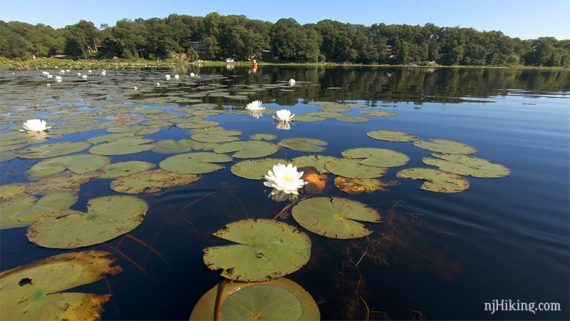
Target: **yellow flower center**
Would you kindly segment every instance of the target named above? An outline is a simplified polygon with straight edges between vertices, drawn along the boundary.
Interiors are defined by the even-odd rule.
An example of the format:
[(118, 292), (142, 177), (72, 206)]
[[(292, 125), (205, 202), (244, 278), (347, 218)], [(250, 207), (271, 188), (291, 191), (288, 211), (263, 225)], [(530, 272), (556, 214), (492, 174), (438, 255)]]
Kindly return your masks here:
[(284, 176), (284, 180), (288, 183), (291, 183), (294, 179), (295, 178), (291, 175), (287, 174)]

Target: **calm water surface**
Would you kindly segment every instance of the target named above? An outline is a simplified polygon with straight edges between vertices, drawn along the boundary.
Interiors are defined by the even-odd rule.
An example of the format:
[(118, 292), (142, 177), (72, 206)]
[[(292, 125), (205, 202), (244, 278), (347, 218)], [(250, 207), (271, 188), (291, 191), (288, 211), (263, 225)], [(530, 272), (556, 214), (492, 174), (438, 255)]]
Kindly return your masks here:
[[(366, 137), (366, 131), (383, 129), (407, 131), (423, 138), (441, 138), (459, 141), (477, 148), (476, 156), (507, 166), (512, 172), (506, 179), (468, 179), (471, 187), (462, 193), (444, 194), (419, 190), (420, 181), (396, 179), (397, 167), (390, 170), (382, 179), (401, 183), (383, 192), (349, 195), (335, 188), (331, 173), (325, 195), (347, 197), (367, 204), (382, 213), (383, 223), (367, 226), (375, 232), (368, 239), (335, 240), (308, 233), (312, 242), (311, 260), (304, 268), (288, 276), (309, 291), (318, 304), (322, 319), (365, 319), (368, 305), (370, 319), (393, 319), (470, 320), (568, 319), (569, 286), (570, 132), (570, 71), (453, 70), (385, 69), (356, 68), (342, 69), (263, 68), (254, 72), (248, 69), (201, 68), (201, 80), (190, 79), (187, 73), (181, 73), (181, 81), (164, 81), (164, 74), (174, 71), (108, 71), (107, 77), (92, 77), (82, 82), (73, 72), (60, 83), (48, 87), (40, 72), (0, 72), (0, 130), (7, 131), (17, 129), (22, 119), (41, 117), (54, 125), (53, 133), (69, 124), (59, 115), (71, 108), (97, 113), (97, 105), (128, 102), (128, 106), (173, 112), (176, 107), (206, 102), (224, 113), (207, 117), (226, 129), (243, 131), (243, 140), (253, 133), (271, 133), (280, 137), (314, 137), (329, 142), (322, 154), (336, 156), (346, 149), (356, 147), (379, 147), (401, 151), (412, 159), (405, 167), (425, 167), (420, 160), (430, 153), (407, 143), (380, 142)], [(106, 304), (103, 319), (187, 319), (199, 297), (221, 280), (219, 274), (206, 268), (202, 260), (203, 248), (224, 243), (210, 235), (228, 223), (246, 218), (270, 218), (287, 204), (271, 201), (261, 181), (246, 180), (232, 175), (229, 162), (224, 170), (204, 175), (197, 183), (149, 195), (136, 195), (149, 203), (150, 209), (143, 223), (130, 234), (156, 248), (164, 259), (129, 238), (119, 238), (90, 248), (114, 252), (123, 273), (74, 290), (81, 292), (112, 293), (114, 298)], [(319, 110), (313, 101), (332, 101), (365, 104), (346, 113), (358, 117), (361, 110), (370, 109), (396, 112), (394, 117), (369, 117), (369, 122), (355, 123), (330, 119), (318, 122), (296, 122), (289, 131), (277, 129), (271, 119), (272, 110), (288, 108), (298, 115)], [(42, 248), (27, 241), (27, 227), (2, 230), (0, 265), (2, 271), (67, 251)], [(492, 316), (484, 310), (484, 303), (507, 298), (524, 302), (560, 302), (561, 312), (498, 312)], [(40, 160), (14, 159), (0, 163), (2, 184), (27, 181), (24, 171)], [(80, 201), (72, 207), (84, 211), (88, 198), (118, 194), (109, 188), (109, 180), (98, 179), (81, 186)], [(191, 130), (166, 126), (159, 132), (145, 136), (151, 140), (187, 138)], [(138, 159), (156, 163), (170, 155), (148, 152), (112, 157), (113, 162)], [(84, 140), (105, 133), (104, 129), (92, 129), (52, 138), (48, 141)], [(242, 111), (247, 103), (257, 99), (263, 100), (267, 111), (259, 120)], [(199, 94), (220, 89), (246, 98), (230, 99)], [(311, 154), (283, 149), (270, 157), (290, 158)], [(287, 89), (282, 82), (294, 77), (299, 84)], [(252, 89), (262, 84), (281, 84), (277, 86)], [(282, 220), (298, 227), (290, 216)], [(357, 269), (352, 264), (365, 254)]]

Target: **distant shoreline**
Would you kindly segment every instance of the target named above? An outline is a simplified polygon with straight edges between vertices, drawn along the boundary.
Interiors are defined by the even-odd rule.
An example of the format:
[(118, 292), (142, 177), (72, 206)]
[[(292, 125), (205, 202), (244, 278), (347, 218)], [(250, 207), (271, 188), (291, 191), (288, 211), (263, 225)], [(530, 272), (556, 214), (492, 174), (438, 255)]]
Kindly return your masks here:
[[(229, 65), (240, 68), (248, 67), (252, 68), (252, 63), (240, 61), (231, 63), (227, 63), (223, 61), (213, 61), (191, 62), (176, 60), (134, 60), (120, 59), (116, 60), (108, 59), (104, 60), (94, 59), (85, 59), (77, 60), (65, 59), (43, 58), (24, 60), (13, 60), (0, 57), (0, 70), (29, 70), (52, 69), (117, 69), (121, 70), (136, 69), (175, 69), (185, 66), (189, 68), (214, 67), (225, 67)], [(491, 69), (514, 70), (570, 70), (570, 67), (554, 66), (556, 67), (542, 66), (529, 66), (521, 65), (513, 66), (487, 65), (483, 66), (469, 65), (408, 65), (374, 64), (332, 63), (304, 63), (270, 62), (259, 62), (257, 67), (272, 66), (292, 67), (339, 68), (345, 67), (354, 68), (407, 68), (430, 69)]]

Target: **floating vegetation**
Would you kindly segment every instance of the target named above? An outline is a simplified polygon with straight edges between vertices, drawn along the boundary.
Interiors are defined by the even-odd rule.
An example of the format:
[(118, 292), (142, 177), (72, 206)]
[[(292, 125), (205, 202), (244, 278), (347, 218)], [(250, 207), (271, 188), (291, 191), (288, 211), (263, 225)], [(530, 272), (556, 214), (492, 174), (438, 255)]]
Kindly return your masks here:
[(439, 139), (434, 139), (430, 140), (416, 140), (413, 144), (417, 147), (428, 150), (433, 152), (449, 154), (472, 154), (476, 152), (476, 150), (474, 147), (458, 142), (449, 140)]
[(428, 191), (444, 193), (450, 193), (461, 192), (469, 188), (469, 183), (466, 179), (459, 175), (439, 170), (427, 168), (412, 168), (399, 171), (396, 175), (399, 178), (406, 178), (425, 181), (420, 188)]
[(195, 152), (193, 153), (187, 153), (169, 157), (159, 163), (159, 167), (166, 170), (182, 174), (202, 174), (217, 171), (225, 167), (217, 164), (218, 163), (232, 162), (232, 157), (227, 155), (210, 152)]
[(46, 218), (31, 225), (27, 234), (28, 240), (43, 247), (68, 249), (88, 246), (102, 243), (129, 232), (141, 224), (148, 209), (147, 202), (132, 196), (106, 196), (90, 199), (87, 205), (87, 213), (71, 210), (64, 211), (57, 217)]
[(326, 185), (328, 178), (325, 173), (321, 173), (314, 167), (304, 167), (298, 169), (303, 172), (302, 180), (306, 182), (306, 184), (304, 187), (305, 192), (312, 194), (318, 194), (323, 192), (326, 187)]
[(130, 194), (149, 193), (156, 193), (164, 189), (187, 185), (193, 183), (200, 178), (196, 175), (191, 175), (181, 174), (167, 171), (160, 169), (152, 170), (140, 172), (126, 176), (119, 177), (111, 182), (111, 189), (117, 192)]
[(324, 173), (328, 173), (325, 166), (328, 161), (335, 160), (336, 158), (331, 156), (319, 155), (308, 155), (304, 156), (297, 157), (292, 159), (292, 162), (298, 167), (314, 167), (320, 172)]
[(281, 140), (278, 144), (286, 148), (293, 150), (305, 152), (320, 152), (325, 150), (325, 146), (327, 145), (327, 142), (319, 139), (311, 138), (286, 138)]
[(67, 170), (77, 174), (85, 174), (99, 169), (110, 163), (110, 159), (105, 156), (85, 154), (81, 154), (79, 155), (74, 155), (57, 157), (44, 160), (41, 161), (32, 166), (27, 172), (28, 176), (32, 179), (36, 179), (60, 173)]
[(26, 184), (22, 183), (12, 183), (14, 184), (10, 184), (0, 185), (0, 202), (3, 202), (11, 199), (16, 198), (26, 193)]
[(155, 142), (152, 151), (157, 153), (166, 154), (185, 153), (191, 151), (193, 148), (194, 143), (199, 143), (189, 139), (183, 139), (178, 141), (171, 139), (165, 139), (167, 140), (162, 140)]
[(361, 111), (361, 114), (364, 114), (369, 116), (384, 117), (388, 117), (395, 116), (396, 113), (391, 111), (387, 111), (371, 110), (365, 110)]
[(44, 195), (56, 191), (68, 191), (76, 193), (79, 191), (81, 185), (88, 182), (91, 178), (91, 176), (87, 175), (76, 174), (71, 172), (64, 172), (57, 174), (46, 177), (34, 182), (30, 183), (26, 185), (26, 191), (31, 194)]
[(470, 176), (480, 178), (498, 178), (507, 176), (510, 174), (510, 170), (504, 166), (499, 164), (496, 164), (484, 159), (472, 156), (463, 155), (441, 154), (431, 154), (435, 157), (427, 157), (422, 159), (422, 162), (427, 165), (433, 165), (444, 171), (466, 176)]
[(419, 138), (416, 136), (402, 131), (380, 130), (372, 131), (367, 132), (367, 136), (377, 140), (393, 142), (408, 142), (417, 140)]
[(114, 141), (93, 146), (89, 151), (91, 154), (106, 155), (122, 155), (133, 154), (143, 152), (149, 150), (153, 148), (152, 140), (135, 136), (129, 137), (122, 138)]
[(399, 183), (395, 181), (385, 182), (379, 179), (362, 179), (356, 178), (336, 177), (334, 181), (335, 186), (342, 191), (349, 194), (368, 193), (379, 191), (387, 191), (387, 188), (398, 185)]
[(277, 136), (272, 134), (261, 133), (257, 133), (250, 136), (250, 140), (260, 140), (271, 141), (277, 139)]
[(225, 228), (214, 233), (213, 235), (236, 244), (230, 245), (211, 247), (204, 249), (204, 263), (212, 270), (222, 269), (221, 276), (232, 280), (247, 281), (261, 281), (284, 276), (296, 271), (306, 264), (310, 258), (311, 242), (307, 235), (287, 224), (266, 219), (248, 219), (227, 224)]
[(228, 142), (235, 141), (239, 140), (238, 136), (242, 135), (241, 131), (230, 130), (226, 130), (221, 128), (215, 128), (213, 129), (206, 129), (196, 133), (191, 136), (191, 140), (192, 139), (199, 142), (210, 143), (223, 143)]
[(108, 275), (115, 275), (123, 271), (120, 267), (114, 265), (114, 260), (110, 258), (110, 253), (99, 251), (85, 251), (57, 255), (24, 266), (20, 266), (0, 273), (0, 314), (4, 320), (96, 320), (100, 319), (103, 305), (110, 299), (110, 295), (74, 292), (62, 292), (67, 290), (98, 281)]
[(193, 309), (190, 320), (201, 321), (215, 321), (216, 307), (218, 305), (221, 320), (248, 320), (253, 316), (258, 320), (304, 320), (309, 321), (320, 320), (320, 313), (316, 303), (310, 294), (297, 283), (286, 278), (280, 278), (261, 282), (248, 283), (238, 282), (226, 282), (222, 285), (216, 285), (202, 296)]
[(293, 218), (302, 226), (306, 229), (314, 233), (327, 237), (339, 239), (350, 239), (364, 237), (372, 233), (361, 222), (379, 223), (381, 218), (378, 212), (362, 203), (344, 198), (334, 197), (316, 197), (300, 201), (292, 210)]
[(406, 155), (389, 149), (375, 148), (353, 148), (343, 151), (342, 154), (344, 157), (351, 158), (362, 159), (360, 164), (369, 166), (378, 167), (397, 167), (402, 166), (408, 163), (409, 159)]
[(383, 176), (386, 172), (386, 168), (380, 167), (374, 167), (361, 164), (362, 160), (361, 159), (343, 158), (336, 158), (327, 161), (325, 165), (326, 170), (338, 176), (341, 176), (349, 178), (375, 178)]
[(235, 164), (231, 168), (231, 172), (235, 175), (244, 178), (256, 180), (262, 180), (269, 170), (271, 170), (273, 166), (280, 163), (282, 164), (286, 164), (288, 160), (276, 158), (262, 158), (264, 159), (247, 160), (239, 162)]
[(56, 217), (73, 205), (78, 200), (78, 196), (71, 192), (62, 191), (58, 192), (53, 192), (44, 196), (38, 200), (33, 196), (27, 194), (23, 194), (18, 197), (0, 204), (0, 229), (12, 228), (26, 226), (33, 224), (36, 220), (52, 217)]
[(60, 156), (75, 153), (87, 149), (91, 145), (87, 142), (58, 142), (60, 143), (45, 144), (35, 145), (22, 149), (17, 152), (17, 156), (21, 158), (31, 159), (42, 158), (46, 158)]
[(121, 162), (109, 164), (100, 169), (97, 177), (102, 178), (115, 178), (129, 175), (153, 169), (155, 165), (151, 163), (143, 161), (124, 161), (126, 162)]
[(219, 153), (233, 153), (231, 156), (235, 158), (258, 158), (267, 156), (271, 155), (275, 153), (279, 150), (278, 146), (272, 143), (261, 141), (254, 141), (241, 141), (231, 142), (219, 145), (214, 148), (214, 152)]

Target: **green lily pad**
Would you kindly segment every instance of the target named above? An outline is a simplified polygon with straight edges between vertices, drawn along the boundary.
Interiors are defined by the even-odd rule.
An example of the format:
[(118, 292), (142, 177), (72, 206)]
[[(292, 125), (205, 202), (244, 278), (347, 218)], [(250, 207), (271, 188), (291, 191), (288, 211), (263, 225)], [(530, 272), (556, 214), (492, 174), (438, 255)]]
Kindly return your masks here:
[(163, 140), (155, 142), (155, 147), (151, 150), (157, 153), (169, 154), (178, 153), (183, 153), (188, 152), (192, 150), (192, 140), (187, 139), (183, 139), (178, 141), (171, 139), (166, 139), (168, 140)]
[(409, 160), (408, 156), (399, 152), (394, 151), (389, 149), (375, 148), (354, 148), (343, 151), (342, 155), (347, 158), (363, 159), (360, 164), (369, 166), (380, 167), (396, 167), (405, 165)]
[(260, 141), (237, 141), (235, 142), (231, 142), (220, 145), (214, 148), (214, 152), (219, 153), (225, 153), (234, 152), (231, 157), (238, 158), (258, 158), (267, 156), (275, 153), (279, 150), (278, 146), (272, 143)]
[(4, 152), (0, 153), (0, 163), (8, 161), (14, 159), (18, 157), (16, 153), (15, 152), (7, 151), (9, 152)]
[(160, 169), (136, 173), (126, 176), (119, 177), (112, 181), (110, 188), (117, 192), (130, 194), (147, 193), (156, 193), (164, 189), (187, 185), (193, 183), (200, 178), (196, 175), (186, 175), (167, 171)]
[(103, 178), (115, 178), (145, 171), (152, 169), (156, 166), (152, 163), (141, 161), (124, 161), (126, 162), (121, 162), (109, 164), (99, 170), (99, 174), (98, 177)]
[(36, 221), (43, 218), (57, 216), (63, 211), (68, 209), (77, 201), (78, 196), (71, 192), (62, 191), (50, 193), (44, 196), (36, 202), (35, 197), (26, 194), (17, 198), (0, 204), (0, 229), (14, 228), (31, 225)]
[(327, 142), (319, 139), (309, 138), (286, 138), (281, 140), (278, 144), (289, 149), (298, 151), (309, 152), (320, 152), (325, 150), (325, 146), (327, 145)]
[(181, 154), (167, 158), (159, 163), (159, 167), (165, 170), (182, 174), (200, 174), (214, 172), (225, 167), (217, 164), (218, 163), (232, 162), (232, 157), (227, 155), (208, 152), (196, 152), (192, 153)]
[(324, 173), (328, 173), (325, 166), (328, 161), (335, 160), (336, 158), (331, 156), (319, 155), (308, 155), (304, 156), (297, 157), (292, 159), (293, 164), (300, 168), (303, 167), (314, 167), (320, 172)]
[(266, 158), (262, 159), (247, 160), (243, 161), (234, 164), (231, 168), (231, 172), (235, 175), (243, 178), (257, 180), (262, 180), (269, 170), (273, 168), (273, 166), (280, 163), (283, 164), (288, 164), (287, 160), (283, 159), (275, 158)]
[(395, 142), (405, 142), (414, 141), (418, 139), (418, 137), (414, 135), (402, 131), (380, 130), (372, 131), (367, 132), (367, 136), (377, 140)]
[(63, 191), (78, 192), (80, 188), (81, 184), (87, 183), (91, 178), (91, 176), (87, 175), (76, 174), (71, 172), (64, 172), (57, 174), (46, 177), (34, 182), (30, 183), (26, 185), (26, 191), (31, 194), (42, 195), (57, 191)]
[(272, 134), (258, 133), (259, 134), (254, 134), (250, 136), (250, 140), (260, 140), (271, 141), (277, 139), (277, 136)]
[(26, 184), (20, 183), (12, 183), (14, 184), (10, 184), (0, 185), (0, 202), (3, 202), (24, 195), (26, 192)]
[(336, 175), (351, 178), (375, 178), (380, 177), (385, 174), (387, 168), (379, 167), (374, 167), (361, 164), (361, 159), (341, 158), (336, 158), (330, 160), (326, 162), (325, 168), (330, 172)]
[(296, 205), (292, 211), (293, 218), (302, 226), (306, 229), (314, 233), (327, 237), (339, 239), (351, 239), (364, 237), (372, 233), (361, 222), (379, 223), (381, 219), (380, 214), (375, 210), (362, 203), (344, 198), (334, 197), (316, 197), (303, 200)]
[(112, 133), (114, 134), (109, 134), (93, 137), (86, 140), (90, 143), (93, 144), (107, 143), (119, 140), (131, 137), (135, 136), (134, 135), (133, 133)]
[(17, 154), (20, 158), (30, 159), (43, 158), (55, 157), (75, 153), (84, 150), (91, 145), (87, 142), (58, 142), (60, 143), (45, 144), (35, 145), (19, 150)]
[(417, 147), (431, 151), (439, 153), (454, 154), (472, 154), (476, 152), (476, 150), (474, 147), (458, 142), (449, 140), (439, 139), (434, 139), (430, 140), (416, 140), (413, 144)]
[(78, 248), (103, 243), (129, 232), (141, 224), (148, 209), (147, 202), (132, 196), (108, 196), (90, 199), (87, 206), (87, 214), (76, 211), (68, 210), (65, 216), (54, 218), (47, 218), (31, 225), (27, 234), (28, 240), (43, 247), (52, 248)]
[(427, 165), (432, 165), (437, 167), (441, 170), (461, 175), (482, 178), (498, 178), (507, 176), (510, 174), (510, 170), (504, 166), (499, 164), (493, 163), (485, 159), (472, 156), (463, 155), (441, 154), (433, 154), (431, 155), (437, 158), (427, 157), (422, 159), (422, 162)]
[(115, 275), (123, 270), (119, 267), (114, 265), (114, 260), (110, 258), (110, 253), (99, 251), (85, 251), (83, 252), (67, 253), (54, 256), (27, 265), (14, 268), (0, 273), (0, 314), (4, 320), (99, 320), (101, 316), (102, 306), (110, 299), (110, 295), (102, 295), (74, 292), (60, 292), (95, 282), (108, 275)]
[(388, 182), (384, 182), (379, 179), (362, 179), (354, 178), (336, 177), (334, 181), (336, 187), (342, 191), (350, 194), (367, 193), (371, 193), (377, 191), (386, 191), (388, 187), (398, 185), (399, 183), (395, 181)]
[(395, 115), (397, 113), (389, 111), (370, 110), (364, 110), (360, 113), (370, 116), (383, 117), (390, 117)]
[[(316, 303), (310, 294), (298, 284), (286, 278), (280, 278), (262, 282), (254, 282), (250, 283), (238, 282), (227, 282), (221, 287), (217, 285), (204, 294), (199, 300), (195, 306), (190, 317), (190, 321), (214, 321), (214, 317), (217, 301), (221, 309), (221, 320), (247, 320), (252, 317), (258, 317), (258, 320), (296, 320), (311, 321), (320, 320), (320, 313)], [(267, 308), (278, 303), (282, 306), (287, 306), (281, 298), (282, 294), (266, 293), (267, 290), (259, 291), (261, 286), (282, 289), (296, 298), (300, 304), (301, 308), (301, 315), (294, 319), (292, 311), (283, 311), (284, 314), (277, 315), (273, 314), (268, 314)], [(243, 313), (230, 317), (224, 314), (224, 309), (229, 309), (226, 305), (227, 300), (235, 295), (238, 295), (231, 300), (238, 303), (245, 299)], [(253, 288), (252, 293), (248, 293), (246, 298), (240, 295), (240, 291)], [(274, 313), (275, 309), (270, 309), (269, 313)]]
[(204, 262), (212, 270), (222, 269), (221, 275), (229, 279), (243, 281), (261, 281), (281, 277), (296, 271), (306, 264), (310, 257), (311, 242), (306, 234), (287, 224), (266, 219), (247, 219), (228, 224), (225, 228), (213, 234), (218, 237), (238, 244), (211, 247), (204, 249)]
[(406, 178), (425, 181), (420, 188), (428, 191), (444, 193), (450, 193), (461, 192), (469, 188), (469, 183), (466, 179), (459, 175), (439, 170), (427, 168), (412, 168), (399, 171), (395, 176), (399, 178)]
[(236, 136), (239, 136), (242, 134), (241, 131), (230, 130), (220, 129), (209, 129), (211, 130), (206, 129), (192, 135), (191, 138), (192, 139), (199, 142), (210, 143), (223, 143), (227, 142), (236, 141), (240, 139)]
[(246, 320), (253, 315), (256, 319), (273, 320), (299, 320), (303, 312), (300, 301), (292, 294), (288, 291), (277, 286), (265, 285), (255, 285), (243, 289), (228, 297), (221, 309), (221, 317), (225, 320)]
[(44, 160), (32, 166), (27, 172), (28, 176), (32, 179), (36, 179), (55, 174), (68, 170), (78, 174), (83, 174), (97, 170), (110, 163), (110, 159), (105, 156), (85, 154), (64, 156)]
[(149, 150), (153, 148), (152, 140), (133, 136), (122, 139), (117, 140), (109, 143), (105, 143), (93, 146), (89, 151), (91, 154), (104, 155), (123, 155), (139, 153), (145, 151)]

